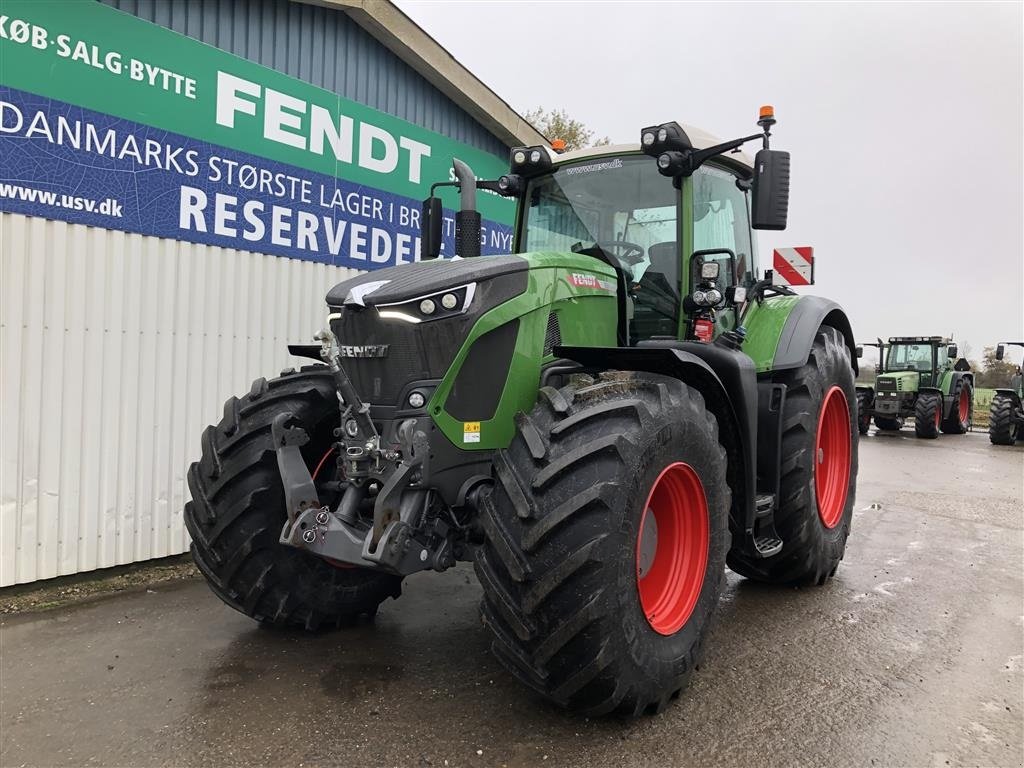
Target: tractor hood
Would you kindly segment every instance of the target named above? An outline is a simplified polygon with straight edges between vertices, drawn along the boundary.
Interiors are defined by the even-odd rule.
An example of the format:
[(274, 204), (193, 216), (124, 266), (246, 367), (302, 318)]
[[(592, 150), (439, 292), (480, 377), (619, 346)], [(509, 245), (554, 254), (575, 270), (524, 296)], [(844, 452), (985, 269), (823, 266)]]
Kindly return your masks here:
[(895, 371), (880, 374), (877, 379), (876, 386), (879, 391), (916, 391), (918, 387), (920, 377), (920, 373), (916, 371)]
[(418, 262), (372, 271), (342, 282), (330, 290), (326, 298), (327, 304), (332, 307), (353, 306), (376, 306), (394, 304), (464, 285), (486, 281), (525, 271), (529, 268), (528, 262), (520, 256), (507, 255), (469, 259), (435, 260)]

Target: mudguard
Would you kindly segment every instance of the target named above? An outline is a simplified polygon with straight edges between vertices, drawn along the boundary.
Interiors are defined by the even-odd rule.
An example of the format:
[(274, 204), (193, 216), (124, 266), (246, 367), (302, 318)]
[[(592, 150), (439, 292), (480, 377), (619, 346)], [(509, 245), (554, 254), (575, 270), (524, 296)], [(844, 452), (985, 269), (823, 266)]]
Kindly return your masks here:
[(840, 305), (831, 300), (816, 296), (802, 296), (794, 305), (780, 333), (772, 365), (772, 370), (781, 370), (797, 368), (805, 364), (819, 328), (824, 325), (832, 327), (841, 332), (850, 351), (850, 356), (855, 374), (859, 372), (859, 367), (854, 338), (850, 322)]
[(1010, 400), (1014, 409), (1021, 409), (1022, 405), (1022, 401), (1020, 396), (1016, 390), (1005, 388), (998, 388), (994, 390), (993, 399), (998, 398), (1006, 398)]
[(670, 340), (641, 342), (641, 346), (620, 348), (598, 347), (556, 347), (555, 355), (574, 361), (591, 370), (624, 370), (657, 373), (679, 379), (701, 392), (709, 409), (717, 419), (729, 462), (727, 478), (732, 489), (731, 526), (737, 532), (752, 531), (756, 514), (755, 505), (758, 389), (753, 364), (745, 354), (718, 345)]

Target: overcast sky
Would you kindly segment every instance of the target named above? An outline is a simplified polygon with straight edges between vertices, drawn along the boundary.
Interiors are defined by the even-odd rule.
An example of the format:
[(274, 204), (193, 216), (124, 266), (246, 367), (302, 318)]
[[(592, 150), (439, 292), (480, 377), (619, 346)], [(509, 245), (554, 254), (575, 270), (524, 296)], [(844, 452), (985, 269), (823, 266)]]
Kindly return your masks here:
[(857, 340), (908, 334), (952, 334), (978, 358), (984, 345), (1024, 334), (1021, 299), (1024, 271), (1023, 143), (1022, 3), (853, 4), (570, 2), (444, 2), (399, 0), (397, 5), (520, 113), (537, 106), (562, 108), (614, 142), (636, 141), (641, 126), (673, 120), (696, 125), (726, 139), (756, 132), (757, 107), (768, 102), (777, 108), (773, 147), (792, 151), (793, 171), (788, 230), (759, 234), (762, 267), (776, 245), (814, 245), (817, 285), (807, 291), (836, 299), (850, 314)]

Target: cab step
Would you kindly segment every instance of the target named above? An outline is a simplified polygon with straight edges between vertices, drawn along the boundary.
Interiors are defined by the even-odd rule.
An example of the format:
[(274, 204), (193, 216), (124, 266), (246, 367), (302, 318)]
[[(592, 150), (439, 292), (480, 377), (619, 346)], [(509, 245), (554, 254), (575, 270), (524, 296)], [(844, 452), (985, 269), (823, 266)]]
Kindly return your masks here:
[(753, 549), (757, 556), (762, 559), (773, 557), (781, 552), (783, 545), (783, 541), (776, 531), (774, 524), (775, 494), (758, 494), (755, 498), (755, 510), (756, 514), (752, 539)]

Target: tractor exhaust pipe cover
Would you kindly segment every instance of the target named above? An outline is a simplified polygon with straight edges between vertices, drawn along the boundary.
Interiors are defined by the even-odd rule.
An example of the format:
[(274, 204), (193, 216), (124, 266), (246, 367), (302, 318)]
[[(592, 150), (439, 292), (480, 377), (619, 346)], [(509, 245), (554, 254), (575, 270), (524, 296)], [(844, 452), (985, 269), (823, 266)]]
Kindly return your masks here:
[(464, 258), (480, 257), (481, 216), (476, 209), (476, 193), (477, 185), (475, 175), (467, 164), (457, 159), (453, 159), (453, 166), (456, 179), (460, 189), (460, 210), (456, 215), (456, 254)]

